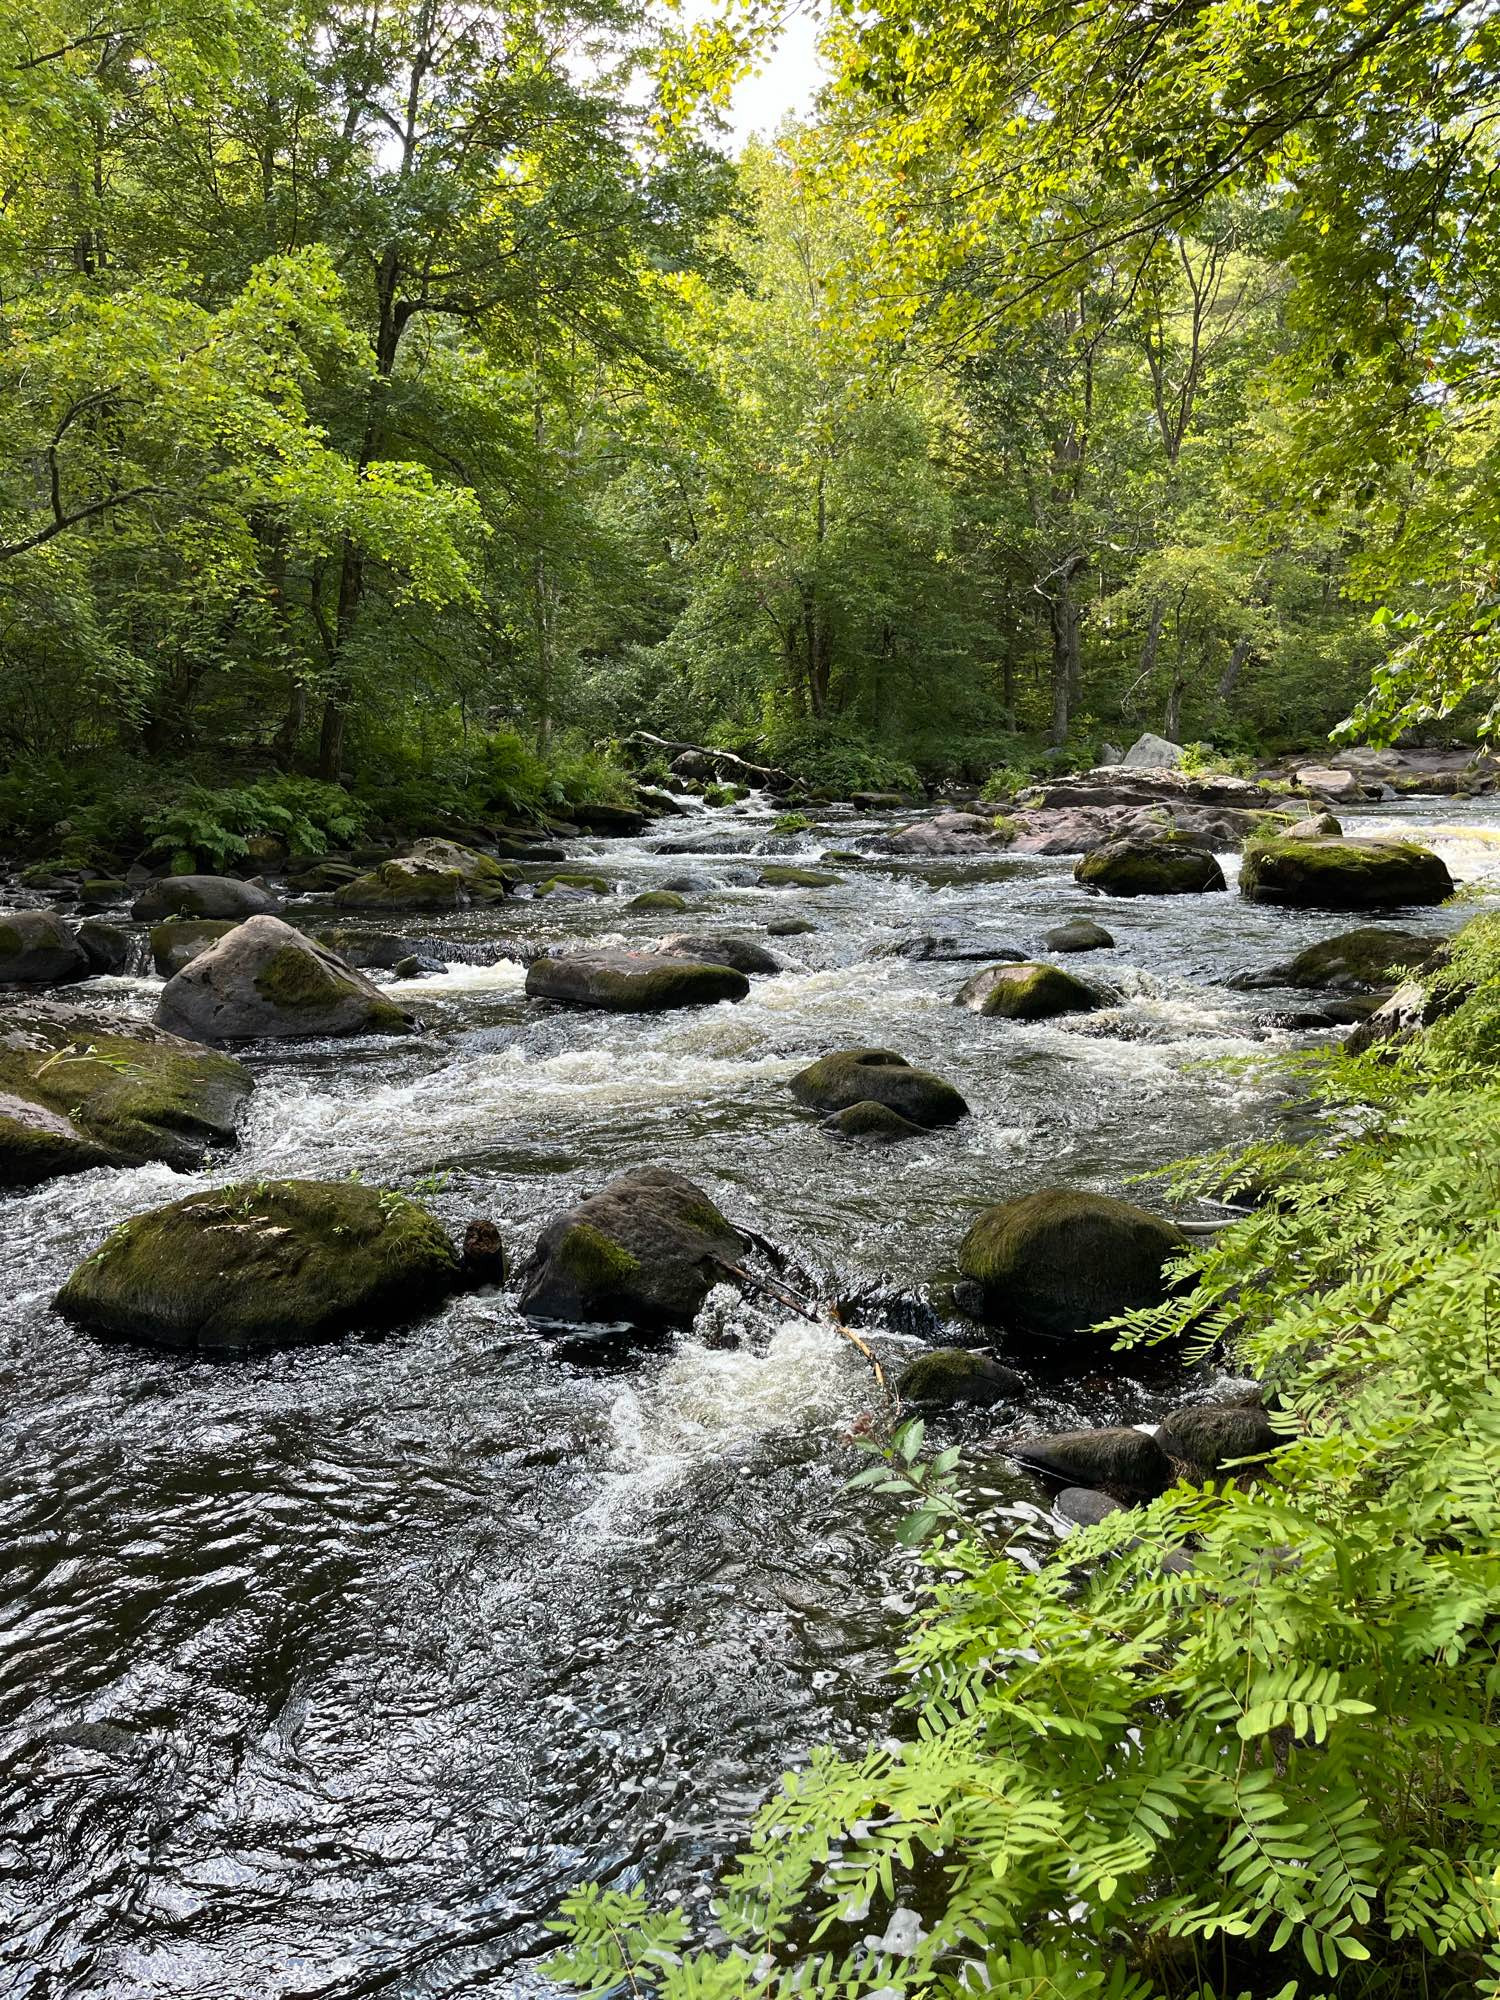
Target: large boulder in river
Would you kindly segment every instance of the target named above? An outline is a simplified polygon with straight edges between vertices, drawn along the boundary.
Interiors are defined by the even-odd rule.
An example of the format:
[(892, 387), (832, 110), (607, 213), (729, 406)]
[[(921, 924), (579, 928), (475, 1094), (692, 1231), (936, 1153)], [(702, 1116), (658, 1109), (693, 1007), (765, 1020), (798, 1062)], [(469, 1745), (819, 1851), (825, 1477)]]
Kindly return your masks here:
[(1028, 1022), (1051, 1018), (1062, 1014), (1093, 1011), (1103, 1004), (1103, 996), (1094, 988), (1059, 968), (1035, 961), (1016, 964), (1003, 963), (987, 967), (969, 979), (956, 996), (955, 1003), (983, 1016)]
[(170, 979), (211, 945), (238, 927), (238, 919), (179, 919), (156, 924), (149, 932), (149, 943), (155, 970), (164, 979)]
[(1057, 1338), (1077, 1334), (1123, 1312), (1162, 1303), (1167, 1294), (1166, 1263), (1185, 1247), (1186, 1238), (1174, 1225), (1130, 1203), (1096, 1193), (1049, 1188), (993, 1206), (977, 1217), (960, 1244), (957, 1261), (965, 1280), (965, 1310), (972, 1299), (976, 1318), (1018, 1332)]
[(178, 1169), (197, 1167), (209, 1146), (234, 1143), (237, 1112), (252, 1088), (252, 1078), (239, 1062), (178, 1039), (150, 1025), (49, 1002), (32, 1002), (0, 1010), (0, 1186), (17, 1189), (99, 1166), (133, 1166), (156, 1160)]
[(1074, 877), (1080, 884), (1113, 896), (1194, 894), (1227, 889), (1226, 881), (1215, 855), (1169, 838), (1130, 838), (1109, 842), (1083, 855), (1074, 868)]
[(1238, 975), (1232, 983), (1240, 987), (1283, 986), (1312, 990), (1357, 993), (1383, 990), (1395, 984), (1403, 970), (1424, 971), (1440, 959), (1447, 941), (1397, 929), (1369, 926), (1342, 933), (1305, 948), (1289, 961), (1260, 972)]
[(156, 922), (173, 917), (243, 920), (253, 915), (276, 912), (282, 908), (282, 900), (258, 882), (208, 875), (163, 876), (146, 884), (132, 907), (132, 915), (137, 921)]
[(1028, 1436), (1015, 1440), (1006, 1450), (1023, 1466), (1067, 1487), (1100, 1488), (1140, 1499), (1158, 1496), (1173, 1483), (1173, 1466), (1154, 1437), (1128, 1426)]
[(832, 1053), (805, 1068), (791, 1079), (791, 1090), (801, 1104), (826, 1113), (840, 1112), (867, 1101), (887, 1106), (915, 1124), (929, 1128), (951, 1125), (969, 1114), (967, 1102), (951, 1084), (928, 1072), (913, 1067), (900, 1055), (885, 1049), (857, 1048)]
[(566, 1322), (622, 1322), (645, 1331), (690, 1324), (709, 1292), (751, 1247), (700, 1189), (680, 1175), (662, 1169), (643, 1169), (622, 1176), (548, 1222), (521, 1274), (520, 1310), (529, 1317)]
[(164, 1347), (224, 1354), (289, 1344), (414, 1317), (437, 1304), (460, 1283), (460, 1258), (440, 1223), (406, 1197), (357, 1182), (283, 1180), (214, 1189), (136, 1217), (119, 1228), (75, 1270), (54, 1301), (62, 1316), (100, 1333), (145, 1341)]
[(659, 953), (705, 964), (723, 965), (745, 975), (778, 974), (783, 968), (780, 961), (753, 940), (730, 933), (708, 933), (704, 934), (674, 934), (663, 939), (656, 948)]
[(41, 986), (66, 983), (86, 976), (91, 969), (89, 955), (71, 929), (49, 910), (24, 910), (0, 915), (0, 984)]
[(234, 928), (191, 960), (162, 990), (155, 1018), (163, 1028), (202, 1042), (231, 1042), (264, 1038), (298, 1038), (410, 1032), (414, 1019), (371, 982), (321, 946), (273, 916), (257, 916)]
[(1392, 839), (1356, 838), (1260, 838), (1246, 846), (1240, 870), (1240, 894), (1253, 901), (1307, 908), (1358, 909), (1437, 904), (1453, 894), (1454, 883), (1442, 859), (1419, 844)]
[(667, 954), (622, 950), (604, 950), (541, 958), (528, 968), (525, 989), (528, 996), (610, 1011), (643, 1013), (743, 1000), (750, 991), (747, 976), (727, 964), (696, 961)]
[(409, 854), (384, 862), (338, 890), (334, 899), (341, 907), (393, 911), (444, 910), (497, 901), (507, 894), (514, 879), (513, 872), (479, 852), (447, 839), (432, 838), (417, 842)]

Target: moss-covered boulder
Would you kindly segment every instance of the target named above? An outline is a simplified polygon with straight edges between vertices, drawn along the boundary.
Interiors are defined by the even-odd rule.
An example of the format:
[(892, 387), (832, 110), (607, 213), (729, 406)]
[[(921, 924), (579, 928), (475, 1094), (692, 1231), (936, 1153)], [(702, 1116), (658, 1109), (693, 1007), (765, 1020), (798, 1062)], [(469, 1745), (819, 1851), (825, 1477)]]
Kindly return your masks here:
[(1396, 984), (1404, 969), (1420, 973), (1439, 963), (1446, 941), (1396, 929), (1369, 926), (1342, 933), (1307, 947), (1290, 961), (1257, 977), (1256, 983), (1326, 991), (1365, 992), (1382, 990)]
[(521, 1274), (520, 1309), (532, 1318), (573, 1323), (620, 1322), (645, 1331), (690, 1324), (708, 1293), (745, 1254), (750, 1246), (703, 1191), (680, 1175), (661, 1169), (644, 1169), (623, 1176), (548, 1222)]
[(49, 910), (25, 910), (0, 915), (0, 984), (40, 986), (63, 984), (86, 976), (91, 970), (88, 955), (72, 930)]
[(1227, 887), (1222, 869), (1213, 853), (1170, 838), (1129, 838), (1110, 841), (1083, 854), (1075, 865), (1074, 879), (1084, 886), (1115, 897), (1189, 894), (1222, 891)]
[(1455, 886), (1442, 858), (1415, 843), (1390, 839), (1261, 838), (1246, 845), (1240, 872), (1240, 893), (1251, 901), (1306, 908), (1361, 909), (1437, 904), (1449, 898)]
[(746, 975), (766, 975), (778, 973), (783, 969), (781, 962), (771, 953), (753, 940), (730, 933), (675, 934), (662, 940), (656, 949), (667, 955), (686, 958), (702, 963), (726, 965)]
[(665, 888), (639, 893), (628, 902), (627, 909), (637, 912), (681, 912), (690, 908), (687, 898), (678, 892)]
[(389, 859), (337, 889), (335, 900), (340, 907), (395, 911), (440, 910), (492, 903), (506, 896), (515, 880), (514, 872), (473, 849), (449, 840), (434, 838), (418, 842), (408, 855)]
[(767, 935), (773, 937), (790, 937), (816, 933), (817, 925), (804, 918), (783, 918), (770, 921), (766, 927)]
[(243, 1065), (139, 1022), (112, 1019), (90, 1010), (37, 1001), (0, 1011), (0, 1187), (17, 1188), (103, 1165), (137, 1165), (156, 1160), (181, 1170), (199, 1166), (208, 1147), (234, 1143), (237, 1113), (253, 1085)]
[(1175, 1470), (1155, 1439), (1144, 1432), (1126, 1427), (1025, 1436), (1008, 1446), (1009, 1454), (1022, 1466), (1066, 1487), (1097, 1488), (1142, 1499), (1157, 1496), (1173, 1483)]
[(1104, 1004), (1103, 994), (1060, 968), (1039, 962), (993, 964), (972, 976), (955, 996), (955, 1004), (984, 1016), (1029, 1022), (1065, 1014), (1092, 1011)]
[(1049, 1188), (993, 1206), (979, 1215), (962, 1240), (957, 1260), (980, 1319), (1016, 1332), (1055, 1337), (1075, 1335), (1125, 1311), (1160, 1303), (1167, 1295), (1166, 1263), (1184, 1247), (1186, 1239), (1174, 1225), (1130, 1203), (1100, 1194)]
[(932, 1128), (914, 1122), (889, 1106), (870, 1100), (862, 1100), (824, 1119), (818, 1129), (833, 1139), (870, 1144), (889, 1144), (930, 1136)]
[(989, 1407), (1009, 1396), (1019, 1394), (1024, 1387), (1023, 1377), (986, 1355), (956, 1348), (935, 1350), (918, 1356), (901, 1371), (896, 1381), (896, 1392), (901, 1403), (917, 1407)]
[(958, 1090), (940, 1077), (910, 1065), (905, 1058), (892, 1051), (875, 1048), (855, 1048), (831, 1053), (800, 1071), (791, 1080), (791, 1090), (800, 1103), (824, 1113), (839, 1112), (868, 1101), (884, 1105), (919, 1126), (930, 1128), (954, 1124), (969, 1114), (969, 1106)]
[(696, 961), (660, 953), (608, 950), (539, 959), (528, 970), (525, 989), (528, 996), (616, 1012), (654, 1012), (744, 999), (750, 990), (747, 977), (730, 966)]
[(202, 1042), (219, 1043), (266, 1038), (295, 1038), (410, 1033), (414, 1019), (368, 979), (309, 938), (272, 916), (249, 918), (196, 956), (163, 987), (155, 1019), (166, 1029)]
[(1164, 1420), (1156, 1432), (1156, 1444), (1186, 1476), (1201, 1482), (1232, 1466), (1237, 1471), (1245, 1469), (1239, 1462), (1261, 1463), (1281, 1444), (1264, 1408), (1257, 1402), (1229, 1404), (1203, 1404), (1181, 1407)]
[(355, 1182), (280, 1180), (215, 1189), (139, 1216), (119, 1228), (73, 1272), (54, 1302), (63, 1317), (97, 1332), (171, 1348), (231, 1355), (414, 1318), (435, 1306), (460, 1283), (460, 1257), (439, 1222), (406, 1197)]
[(769, 888), (819, 888), (836, 885), (843, 878), (832, 872), (792, 866), (775, 865), (764, 868), (759, 876), (759, 886)]
[(1086, 918), (1076, 918), (1050, 929), (1043, 934), (1043, 943), (1051, 952), (1078, 953), (1114, 947), (1116, 940), (1104, 927)]
[(147, 883), (132, 907), (132, 916), (139, 921), (154, 923), (175, 917), (241, 920), (257, 914), (274, 913), (282, 908), (282, 900), (258, 882), (208, 875), (187, 874), (160, 878)]
[(153, 926), (148, 934), (154, 969), (163, 979), (170, 979), (211, 945), (238, 927), (239, 920), (178, 919)]
[(612, 894), (612, 884), (602, 876), (578, 872), (565, 872), (552, 875), (534, 886), (533, 895), (539, 898), (545, 898), (559, 893), (581, 895), (608, 896)]

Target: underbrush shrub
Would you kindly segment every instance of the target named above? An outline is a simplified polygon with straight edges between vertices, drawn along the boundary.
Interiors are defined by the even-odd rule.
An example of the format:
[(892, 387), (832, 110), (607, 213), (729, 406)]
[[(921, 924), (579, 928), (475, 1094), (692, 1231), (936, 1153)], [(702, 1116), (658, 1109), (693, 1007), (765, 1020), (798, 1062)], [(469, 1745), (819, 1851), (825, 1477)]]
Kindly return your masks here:
[[(1464, 2000), (1500, 1994), (1500, 1088), (1493, 1027), (1500, 1018), (1500, 918), (1470, 924), (1454, 946), (1440, 1026), (1396, 1050), (1306, 1062), (1305, 1087), (1327, 1116), (1313, 1139), (1269, 1142), (1180, 1170), (1177, 1194), (1249, 1192), (1259, 1203), (1243, 1221), (1182, 1253), (1169, 1302), (1114, 1323), (1120, 1342), (1226, 1354), (1264, 1385), (1281, 1443), (1263, 1474), (1178, 1484), (1146, 1507), (1115, 1513), (1043, 1556), (1011, 1512), (985, 1512), (956, 1449), (931, 1453), (918, 1423), (902, 1427), (855, 1483), (902, 1513), (899, 1536), (925, 1550), (926, 1585), (899, 1662), (907, 1687), (900, 1735), (852, 1759), (825, 1750), (781, 1784), (720, 1891), (711, 1941), (633, 1887), (581, 1890), (564, 1905), (558, 1973), (580, 1991), (651, 1993), (668, 2000), (1001, 1996), (1013, 2000)], [(879, 1942), (897, 1908), (917, 1919), (898, 1952)]]

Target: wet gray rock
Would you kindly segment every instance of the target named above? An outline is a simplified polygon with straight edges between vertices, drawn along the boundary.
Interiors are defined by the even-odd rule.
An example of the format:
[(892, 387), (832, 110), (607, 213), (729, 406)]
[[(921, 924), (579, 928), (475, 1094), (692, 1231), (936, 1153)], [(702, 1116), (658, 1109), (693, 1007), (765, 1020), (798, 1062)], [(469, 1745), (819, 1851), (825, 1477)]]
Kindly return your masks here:
[(953, 1124), (968, 1115), (969, 1107), (959, 1092), (945, 1080), (911, 1065), (900, 1055), (884, 1049), (856, 1048), (833, 1053), (809, 1065), (790, 1080), (793, 1095), (807, 1107), (831, 1114), (867, 1101), (882, 1104), (915, 1123), (928, 1128)]
[(831, 1115), (821, 1123), (818, 1129), (832, 1138), (871, 1144), (887, 1144), (931, 1136), (931, 1128), (915, 1123), (888, 1106), (871, 1100), (863, 1100)]
[(520, 1274), (520, 1310), (529, 1317), (560, 1322), (620, 1322), (643, 1332), (690, 1324), (712, 1288), (726, 1277), (726, 1267), (738, 1265), (750, 1247), (702, 1190), (680, 1175), (661, 1169), (644, 1169), (625, 1175), (550, 1220)]
[(1172, 1224), (1128, 1202), (1081, 1190), (1043, 1189), (982, 1211), (962, 1240), (956, 1261), (971, 1288), (965, 1290), (963, 1309), (993, 1326), (1056, 1338), (1077, 1335), (1122, 1312), (1161, 1303), (1167, 1295), (1166, 1263), (1187, 1245), (1185, 1236)]
[(273, 916), (254, 916), (233, 929), (195, 957), (164, 986), (155, 1015), (160, 1026), (199, 1042), (220, 1043), (262, 1038), (300, 1038), (410, 1032), (414, 1020), (366, 978), (325, 949)]
[(32, 909), (0, 915), (0, 985), (50, 986), (85, 978), (91, 969), (88, 954), (70, 927), (50, 911)]
[(1265, 987), (1283, 987), (1332, 992), (1357, 993), (1388, 989), (1401, 971), (1424, 972), (1442, 961), (1446, 940), (1394, 928), (1366, 926), (1311, 944), (1290, 960), (1262, 971), (1237, 974), (1230, 983), (1241, 989), (1252, 990)]
[(1283, 837), (1290, 839), (1338, 838), (1342, 836), (1344, 830), (1340, 821), (1330, 813), (1325, 812), (1318, 814), (1310, 815), (1288, 826)]
[(112, 924), (91, 918), (78, 925), (77, 938), (87, 957), (91, 974), (120, 974), (129, 968), (133, 955), (133, 941), (129, 933)]
[(528, 967), (526, 995), (606, 1011), (645, 1013), (745, 999), (750, 989), (746, 975), (725, 964), (699, 961), (656, 952), (605, 950), (541, 958)]
[(1052, 952), (1077, 953), (1114, 948), (1116, 940), (1104, 927), (1086, 918), (1077, 918), (1044, 932), (1042, 943)]
[(1019, 1464), (1067, 1487), (1089, 1487), (1141, 1498), (1156, 1497), (1174, 1482), (1173, 1466), (1155, 1439), (1141, 1431), (1124, 1427), (1024, 1436), (1006, 1447)]
[(675, 934), (662, 940), (656, 949), (661, 953), (702, 963), (722, 965), (746, 975), (770, 975), (784, 970), (780, 960), (753, 940), (727, 932), (692, 934)]
[(236, 928), (240, 919), (177, 919), (154, 925), (149, 934), (149, 944), (155, 971), (165, 979), (170, 979), (203, 951)]
[(956, 936), (924, 934), (882, 946), (876, 955), (904, 958), (920, 962), (955, 963), (1010, 961), (1020, 963), (1027, 954), (1011, 946), (986, 940), (963, 939)]
[(770, 921), (766, 927), (767, 935), (773, 937), (787, 937), (811, 934), (817, 931), (818, 925), (804, 918), (791, 917)]
[(242, 920), (255, 915), (273, 913), (282, 909), (282, 900), (259, 882), (207, 875), (182, 875), (159, 878), (146, 884), (130, 912), (137, 921), (156, 923), (166, 918), (183, 917)]
[(1138, 768), (1156, 770), (1180, 768), (1184, 761), (1184, 752), (1181, 746), (1149, 732), (1144, 732), (1131, 746), (1120, 761), (1125, 769)]
[(1053, 1502), (1054, 1512), (1071, 1528), (1086, 1528), (1096, 1525), (1113, 1513), (1123, 1511), (1123, 1502), (1104, 1492), (1086, 1487), (1068, 1486), (1056, 1495)]
[(1024, 1392), (1024, 1378), (987, 1355), (964, 1349), (938, 1349), (918, 1356), (901, 1371), (894, 1387), (901, 1403), (924, 1408), (961, 1407), (987, 1407)]

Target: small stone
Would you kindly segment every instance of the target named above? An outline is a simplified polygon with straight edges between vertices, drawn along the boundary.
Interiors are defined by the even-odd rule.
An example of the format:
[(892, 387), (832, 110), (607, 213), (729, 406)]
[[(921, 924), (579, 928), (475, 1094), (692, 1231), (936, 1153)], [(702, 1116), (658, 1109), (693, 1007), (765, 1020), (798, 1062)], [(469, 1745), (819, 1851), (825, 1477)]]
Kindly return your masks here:
[(1104, 927), (1086, 918), (1076, 918), (1043, 933), (1043, 944), (1050, 950), (1057, 952), (1074, 953), (1113, 948), (1116, 940)]
[(930, 1129), (910, 1120), (888, 1106), (871, 1100), (864, 1100), (831, 1115), (818, 1126), (819, 1131), (838, 1139), (874, 1144), (897, 1143), (914, 1138), (931, 1137)]
[(503, 1285), (507, 1275), (507, 1262), (499, 1228), (492, 1219), (476, 1218), (467, 1223), (462, 1247), (461, 1268), (463, 1282), (471, 1288)]

